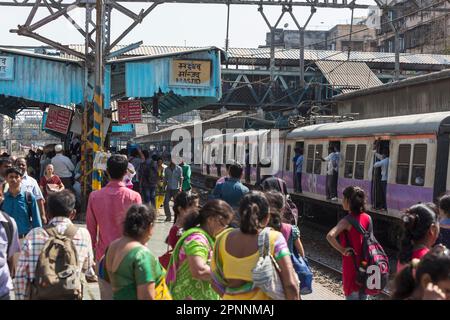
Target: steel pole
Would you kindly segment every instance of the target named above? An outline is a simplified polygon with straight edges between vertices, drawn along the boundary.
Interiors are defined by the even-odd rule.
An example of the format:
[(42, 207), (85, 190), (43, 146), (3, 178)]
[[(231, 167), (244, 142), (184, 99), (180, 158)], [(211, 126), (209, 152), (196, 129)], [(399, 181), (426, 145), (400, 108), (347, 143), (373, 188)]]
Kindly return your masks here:
[[(104, 139), (103, 132), (103, 105), (104, 101), (103, 92), (104, 62), (103, 56), (104, 40), (104, 5), (103, 0), (96, 0), (96, 39), (95, 62), (95, 78), (94, 101), (94, 116), (93, 139), (93, 148), (94, 158), (96, 153), (102, 151)], [(102, 174), (100, 170), (93, 170), (92, 177), (92, 190), (97, 190), (101, 189)]]

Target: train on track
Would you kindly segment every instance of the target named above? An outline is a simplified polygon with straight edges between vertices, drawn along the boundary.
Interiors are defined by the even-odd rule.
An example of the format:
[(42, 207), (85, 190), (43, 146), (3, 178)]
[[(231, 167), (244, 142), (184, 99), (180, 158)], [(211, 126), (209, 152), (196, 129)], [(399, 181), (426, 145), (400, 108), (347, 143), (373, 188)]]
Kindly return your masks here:
[[(450, 146), (450, 111), (393, 117), (317, 124), (279, 131), (279, 144), (275, 158), (272, 149), (272, 159), (278, 162), (275, 175), (285, 180), (293, 198), (300, 203), (303, 214), (308, 216), (331, 215), (319, 213), (321, 208), (333, 209), (337, 216), (332, 215), (332, 224), (342, 215), (341, 206), (342, 191), (346, 186), (355, 185), (362, 187), (368, 194), (368, 211), (380, 222), (377, 232), (383, 234), (391, 244), (395, 245), (398, 241), (401, 213), (412, 204), (432, 202), (440, 195), (450, 190), (449, 152)], [(249, 161), (248, 151), (260, 148), (259, 139), (265, 135), (270, 137), (272, 129), (227, 133), (222, 123), (221, 131), (217, 134), (204, 137), (200, 146), (192, 142), (192, 158), (201, 151), (203, 163), (191, 165), (193, 171), (207, 178), (214, 179), (226, 174), (224, 162), (214, 163), (222, 157), (226, 161), (227, 148), (234, 148), (234, 158), (244, 166), (245, 182), (250, 185), (258, 185), (267, 164)], [(340, 149), (340, 157), (338, 175), (338, 201), (327, 200), (325, 195), (326, 163), (320, 159), (326, 156), (330, 146)], [(170, 152), (179, 141), (172, 141), (172, 127), (140, 138), (135, 141), (146, 148), (154, 148), (160, 151)], [(389, 154), (389, 162), (387, 188), (387, 210), (376, 210), (379, 198), (381, 175), (379, 168), (372, 167), (376, 160), (375, 153), (386, 149)], [(294, 193), (293, 158), (296, 147), (304, 149), (304, 159), (301, 183), (303, 193)], [(186, 124), (183, 128), (192, 134), (194, 129), (192, 125)]]

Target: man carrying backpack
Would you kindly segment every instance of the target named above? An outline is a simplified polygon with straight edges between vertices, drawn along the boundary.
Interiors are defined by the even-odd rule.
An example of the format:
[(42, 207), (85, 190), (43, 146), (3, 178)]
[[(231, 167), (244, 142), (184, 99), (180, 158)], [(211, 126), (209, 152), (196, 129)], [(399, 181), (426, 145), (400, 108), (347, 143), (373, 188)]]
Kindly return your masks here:
[(27, 233), (33, 228), (42, 226), (42, 223), (37, 204), (36, 199), (32, 193), (22, 190), (21, 189), (22, 178), (23, 174), (22, 171), (15, 167), (13, 167), (6, 170), (6, 180), (9, 186), (8, 190), (5, 194), (1, 209), (13, 218), (14, 218), (17, 224), (20, 239), (24, 238)]
[[(75, 206), (76, 200), (74, 194), (69, 190), (64, 190), (60, 192), (50, 195), (48, 199), (48, 217), (50, 221), (48, 225), (42, 228), (35, 228), (28, 233), (24, 241), (14, 281), (16, 299), (21, 300), (27, 299), (34, 300), (81, 300), (83, 292), (82, 283), (82, 278), (85, 272), (94, 266), (91, 239), (87, 229), (75, 226), (71, 221), (76, 215)], [(65, 257), (59, 260), (55, 257)]]
[[(13, 258), (15, 254), (20, 252), (20, 247), (17, 226), (13, 218), (9, 217), (6, 213), (0, 211), (0, 300), (10, 300), (10, 291), (13, 289), (12, 276), (14, 272), (14, 263)], [(3, 200), (3, 190), (5, 182), (1, 176), (0, 178), (0, 204)]]

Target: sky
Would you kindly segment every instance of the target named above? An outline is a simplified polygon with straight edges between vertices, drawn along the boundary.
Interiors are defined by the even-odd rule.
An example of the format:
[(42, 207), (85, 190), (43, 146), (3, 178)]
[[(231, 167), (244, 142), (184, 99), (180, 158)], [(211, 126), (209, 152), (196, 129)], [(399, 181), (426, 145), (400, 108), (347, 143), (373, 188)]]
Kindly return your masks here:
[[(224, 47), (226, 34), (226, 18), (227, 10), (225, 5), (193, 4), (162, 4), (157, 7), (126, 37), (119, 44), (130, 44), (141, 40), (148, 45), (201, 46), (213, 46)], [(229, 33), (230, 47), (244, 47), (248, 48), (257, 47), (265, 43), (266, 34), (269, 30), (260, 13), (257, 6), (247, 5), (237, 5), (231, 6), (230, 15), (230, 29)], [(25, 23), (31, 8), (0, 7), (2, 18), (0, 24), (0, 45), (13, 45), (34, 46), (43, 44), (38, 41), (9, 32), (9, 30)], [(57, 20), (44, 27), (37, 29), (38, 33), (51, 39), (64, 44), (83, 43), (83, 38), (79, 32), (62, 16)], [(309, 24), (307, 29), (314, 30), (326, 30), (337, 24), (343, 24), (350, 23), (351, 15), (351, 9), (332, 9), (318, 8)], [(112, 38), (114, 39), (131, 24), (132, 20), (116, 11), (112, 18)], [(263, 9), (271, 24), (275, 23), (281, 12), (281, 6), (267, 7)], [(292, 10), (300, 24), (304, 23), (309, 15), (310, 7), (297, 7)], [(74, 20), (84, 27), (84, 10), (76, 9), (70, 13)], [(296, 29), (295, 24), (289, 14), (286, 13), (280, 23), (280, 27), (289, 24), (285, 29)], [(142, 9), (146, 9), (150, 4), (126, 4), (126, 7), (137, 13)], [(40, 17), (45, 17), (48, 13), (45, 8), (40, 8), (33, 22), (38, 21)], [(354, 17), (367, 16), (367, 10), (355, 10)], [(357, 0), (357, 4), (365, 4), (374, 5), (373, 0)]]

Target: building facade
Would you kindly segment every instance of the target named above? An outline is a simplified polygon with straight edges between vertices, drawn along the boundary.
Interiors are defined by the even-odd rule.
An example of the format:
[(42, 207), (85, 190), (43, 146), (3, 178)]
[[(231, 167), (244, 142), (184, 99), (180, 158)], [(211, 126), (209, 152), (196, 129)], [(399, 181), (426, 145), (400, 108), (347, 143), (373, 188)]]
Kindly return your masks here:
[[(346, 51), (349, 47), (354, 51), (363, 51), (368, 52), (377, 51), (376, 30), (377, 29), (369, 27), (365, 24), (355, 24), (352, 26), (348, 24), (339, 24), (328, 30), (305, 30), (304, 41), (306, 49)], [(300, 35), (298, 30), (293, 30), (275, 29), (274, 45), (277, 47), (283, 47), (287, 49), (294, 49), (300, 47)], [(266, 46), (270, 46), (271, 42), (271, 37), (270, 32), (266, 34)], [(348, 35), (352, 33), (351, 39)]]
[(388, 9), (382, 10), (381, 25), (377, 32), (378, 42), (378, 51), (385, 52), (395, 52), (394, 32), (388, 21), (394, 21), (395, 27), (398, 28), (400, 37), (399, 46), (400, 52), (413, 53), (450, 54), (450, 4), (448, 1), (436, 0), (422, 0), (420, 1), (399, 0), (391, 4)]

